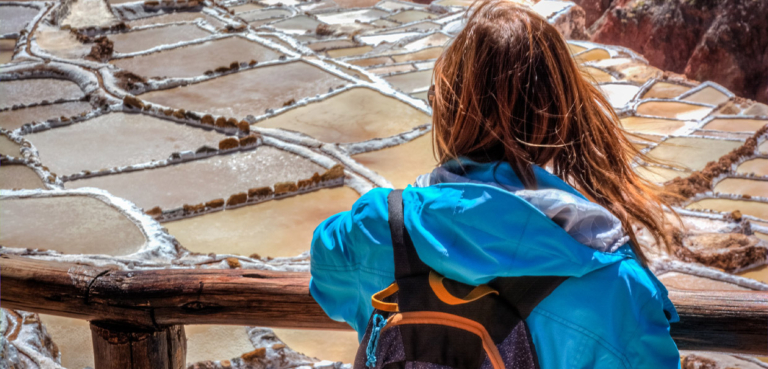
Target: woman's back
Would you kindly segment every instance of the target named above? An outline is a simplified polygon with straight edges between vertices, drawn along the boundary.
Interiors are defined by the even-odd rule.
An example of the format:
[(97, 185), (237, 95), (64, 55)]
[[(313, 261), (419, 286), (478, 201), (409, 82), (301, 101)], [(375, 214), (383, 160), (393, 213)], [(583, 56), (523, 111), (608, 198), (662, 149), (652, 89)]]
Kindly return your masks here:
[[(639, 178), (632, 170), (633, 157), (644, 158), (623, 135), (616, 115), (600, 92), (583, 77), (560, 34), (537, 14), (502, 0), (483, 1), (471, 7), (466, 26), (437, 61), (430, 100), (433, 110), (433, 136), (440, 167), (402, 192), (404, 225), (421, 262), (443, 277), (474, 287), (508, 277), (561, 277), (566, 278), (525, 317), (541, 368), (655, 368), (680, 366), (677, 349), (669, 334), (669, 322), (678, 318), (664, 288), (646, 267), (644, 251), (639, 246), (633, 225), (639, 225), (661, 244), (666, 244), (663, 205), (653, 184)], [(373, 329), (392, 322), (372, 318), (372, 295), (394, 283), (396, 265), (389, 222), (388, 189), (375, 189), (361, 197), (351, 210), (331, 217), (315, 230), (311, 254), (311, 293), (331, 318), (348, 322), (362, 337), (368, 325)], [(376, 339), (366, 341), (367, 364), (376, 363)]]

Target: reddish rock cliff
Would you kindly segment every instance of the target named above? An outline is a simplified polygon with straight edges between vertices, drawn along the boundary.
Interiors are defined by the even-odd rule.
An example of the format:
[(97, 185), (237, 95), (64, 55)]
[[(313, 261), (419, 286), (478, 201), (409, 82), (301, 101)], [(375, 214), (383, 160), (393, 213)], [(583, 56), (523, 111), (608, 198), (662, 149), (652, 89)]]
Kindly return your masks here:
[(691, 79), (714, 81), (728, 88), (738, 95), (768, 103), (768, 16), (768, 1), (764, 0), (573, 0), (587, 12), (586, 21), (592, 41), (626, 46), (643, 54), (651, 64), (661, 69), (684, 74)]

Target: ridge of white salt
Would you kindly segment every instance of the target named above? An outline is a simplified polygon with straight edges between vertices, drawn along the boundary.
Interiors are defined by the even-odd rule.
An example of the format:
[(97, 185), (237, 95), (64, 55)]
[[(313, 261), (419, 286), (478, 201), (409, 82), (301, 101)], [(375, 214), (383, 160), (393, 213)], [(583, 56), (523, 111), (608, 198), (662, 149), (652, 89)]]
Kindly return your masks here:
[(381, 138), (376, 138), (361, 142), (338, 145), (345, 150), (348, 155), (353, 156), (357, 154), (380, 150), (386, 148), (392, 147), (409, 142), (427, 133), (431, 132), (431, 124), (426, 124), (415, 127), (409, 131), (400, 133), (389, 137)]
[(727, 273), (714, 268), (709, 267), (699, 264), (688, 263), (676, 260), (666, 259), (651, 261), (652, 268), (655, 274), (660, 275), (667, 272), (678, 272), (729, 283), (754, 290), (761, 291), (768, 291), (768, 284), (763, 283), (755, 280)]

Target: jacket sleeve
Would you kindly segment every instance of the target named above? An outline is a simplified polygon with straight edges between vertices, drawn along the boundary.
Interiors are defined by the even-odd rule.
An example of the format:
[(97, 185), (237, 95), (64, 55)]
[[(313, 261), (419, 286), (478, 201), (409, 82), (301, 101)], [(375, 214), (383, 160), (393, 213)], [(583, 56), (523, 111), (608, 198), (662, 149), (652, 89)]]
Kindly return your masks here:
[(626, 351), (627, 357), (631, 360), (632, 368), (680, 368), (680, 356), (675, 342), (671, 337), (669, 320), (665, 314), (662, 302), (654, 298), (650, 300), (644, 305), (640, 311), (637, 333), (634, 339), (628, 346)]
[(373, 310), (370, 300), (371, 295), (386, 287), (394, 281), (394, 265), (388, 221), (387, 196), (391, 190), (378, 188), (370, 191), (359, 199), (353, 206), (351, 210), (334, 215), (320, 224), (314, 232), (311, 248), (311, 272), (310, 293), (332, 320), (348, 322), (358, 333), (358, 337), (362, 339), (369, 317)]

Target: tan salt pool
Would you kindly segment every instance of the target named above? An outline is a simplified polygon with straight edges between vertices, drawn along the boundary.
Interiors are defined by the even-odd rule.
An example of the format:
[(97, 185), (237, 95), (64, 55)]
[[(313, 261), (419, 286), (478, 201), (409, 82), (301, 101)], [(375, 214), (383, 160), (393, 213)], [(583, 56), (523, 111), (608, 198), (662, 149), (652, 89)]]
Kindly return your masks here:
[(379, 67), (368, 69), (369, 72), (379, 75), (383, 75), (393, 73), (403, 72), (416, 71), (415, 67), (411, 64), (401, 64), (403, 65), (398, 65)]
[(21, 146), (4, 135), (0, 135), (0, 155), (3, 155), (15, 157), (22, 157), (20, 152)]
[(610, 82), (615, 81), (615, 78), (610, 74), (604, 71), (597, 68), (591, 67), (581, 67), (581, 70), (596, 82), (598, 83), (603, 82)]
[(394, 15), (388, 17), (387, 19), (392, 20), (396, 22), (403, 23), (409, 23), (421, 20), (427, 19), (431, 19), (436, 17), (436, 15), (425, 11), (413, 10), (406, 10)]
[(579, 64), (591, 61), (606, 59), (610, 59), (610, 53), (604, 49), (599, 48), (595, 48), (590, 50), (583, 52), (579, 54), (574, 57)]
[(755, 132), (759, 129), (768, 124), (768, 119), (743, 119), (715, 118), (706, 124), (703, 129), (724, 131), (731, 132)]
[(130, 114), (117, 112), (100, 116), (83, 122), (28, 135), (26, 139), (33, 143), (38, 150), (41, 161), (55, 173), (62, 175), (74, 174), (83, 170), (97, 171), (104, 168), (146, 163), (155, 160), (166, 160), (171, 153), (189, 150), (193, 151), (204, 145), (218, 148), (218, 142), (227, 136), (214, 131), (185, 125), (142, 114)]
[(394, 60), (389, 56), (382, 56), (378, 57), (365, 58), (354, 60), (349, 60), (348, 63), (359, 66), (364, 67), (379, 65), (383, 65), (390, 64), (394, 63)]
[(367, 153), (358, 154), (353, 157), (355, 160), (383, 176), (392, 183), (395, 188), (405, 188), (408, 184), (412, 184), (419, 175), (430, 172), (435, 168), (437, 164), (432, 151), (432, 137), (431, 133), (427, 133), (410, 142), (393, 147)]
[(219, 67), (229, 67), (232, 62), (249, 62), (253, 60), (260, 62), (275, 60), (283, 54), (257, 43), (237, 36), (220, 39), (129, 58), (114, 60), (110, 62), (120, 68), (147, 77), (166, 77), (185, 78), (203, 75), (207, 71), (212, 71)]
[(343, 57), (356, 56), (361, 55), (373, 50), (373, 47), (369, 45), (362, 46), (329, 50), (325, 53), (330, 57), (335, 58)]
[(0, 164), (0, 189), (44, 189), (46, 188), (42, 180), (34, 170), (24, 165), (4, 164)]
[(692, 170), (699, 170), (704, 168), (708, 162), (717, 160), (724, 155), (741, 146), (744, 142), (738, 141), (684, 137), (674, 137), (668, 139), (649, 151), (647, 155), (651, 158), (662, 161), (662, 163), (671, 163)]
[(354, 88), (319, 102), (312, 103), (286, 112), (274, 117), (258, 123), (258, 127), (280, 128), (302, 132), (325, 142), (338, 142), (343, 143), (364, 141), (376, 138), (386, 137), (407, 131), (417, 126), (428, 123), (432, 120), (427, 114), (397, 99), (383, 95), (377, 91), (366, 88)]
[(736, 172), (746, 174), (753, 173), (760, 176), (768, 176), (768, 159), (764, 158), (758, 158), (750, 160), (744, 162), (738, 166)]
[(639, 166), (635, 168), (635, 171), (639, 176), (655, 183), (663, 183), (669, 181), (678, 177), (684, 178), (690, 175), (690, 172), (683, 172), (675, 170), (662, 167), (648, 166)]
[(249, 114), (256, 116), (262, 115), (267, 108), (279, 109), (287, 102), (326, 93), (330, 89), (342, 86), (349, 83), (306, 62), (298, 61), (285, 64), (261, 67), (217, 78), (188, 86), (151, 92), (141, 95), (142, 99), (168, 106), (241, 118)]
[(730, 194), (736, 194), (763, 197), (768, 197), (768, 181), (764, 180), (740, 178), (725, 178), (716, 184), (714, 188), (715, 192)]
[(346, 363), (353, 363), (358, 347), (357, 333), (353, 331), (335, 331), (313, 330), (273, 329), (277, 337), (287, 344), (290, 348), (307, 356), (317, 358), (322, 360), (339, 361)]
[(652, 86), (642, 97), (643, 99), (654, 98), (664, 99), (677, 97), (690, 90), (691, 88), (689, 87), (667, 82), (655, 82)]
[(353, 47), (359, 45), (351, 39), (340, 39), (338, 40), (332, 40), (316, 42), (310, 43), (306, 45), (309, 48), (314, 51), (331, 50), (331, 49), (346, 48)]
[(641, 133), (648, 133), (664, 135), (672, 134), (673, 133), (685, 125), (685, 121), (663, 119), (643, 117), (629, 117), (621, 119), (621, 124), (626, 131)]
[(314, 32), (318, 26), (323, 23), (316, 20), (305, 15), (299, 15), (301, 16), (296, 16), (271, 24), (270, 26), (287, 33), (292, 34), (305, 34), (307, 31)]
[(0, 34), (16, 33), (22, 30), (41, 10), (32, 7), (9, 5), (0, 6)]
[(296, 256), (310, 249), (313, 231), (326, 218), (339, 212), (350, 210), (353, 204), (359, 197), (358, 193), (347, 187), (324, 189), (304, 194), (223, 211), (216, 212), (163, 224), (169, 231), (183, 246), (193, 252), (227, 254), (236, 254), (246, 256), (256, 253), (261, 256), (281, 257)]
[(194, 205), (219, 198), (228, 199), (231, 195), (246, 191), (251, 188), (271, 186), (279, 182), (310, 178), (316, 172), (323, 173), (325, 169), (297, 155), (268, 146), (262, 146), (253, 150), (224, 155), (219, 155), (204, 159), (153, 169), (83, 179), (65, 183), (66, 188), (95, 187), (104, 189), (115, 195), (132, 201), (145, 210), (158, 206), (164, 209), (173, 209), (185, 204)]
[(16, 42), (16, 39), (2, 39), (0, 42), (0, 64), (4, 64), (10, 62), (12, 59)]
[(394, 75), (383, 77), (383, 79), (390, 83), (395, 88), (407, 93), (411, 93), (420, 90), (429, 88), (432, 80), (432, 70), (426, 70), (424, 71), (420, 71), (408, 73)]
[(210, 34), (194, 24), (180, 24), (170, 26), (153, 28), (130, 32), (109, 35), (108, 38), (113, 41), (115, 51), (122, 53), (131, 53), (149, 49), (162, 45), (168, 45), (180, 42), (193, 40), (209, 36)]
[(443, 51), (443, 47), (433, 47), (429, 48), (423, 49), (422, 50), (410, 53), (395, 55), (391, 57), (398, 63), (413, 61), (429, 60), (436, 59), (441, 55)]
[(768, 266), (763, 266), (756, 268), (743, 272), (739, 274), (740, 276), (753, 279), (768, 284)]
[(230, 10), (234, 10), (235, 13), (239, 15), (238, 13), (248, 12), (250, 11), (262, 9), (264, 8), (264, 6), (256, 3), (247, 3), (245, 4), (232, 7), (229, 7)]
[(768, 203), (756, 201), (743, 200), (723, 199), (711, 198), (713, 199), (703, 199), (690, 204), (686, 207), (687, 209), (702, 210), (710, 209), (710, 210), (729, 213), (738, 210), (743, 214), (753, 216), (761, 219), (768, 220)]
[(768, 140), (767, 140), (758, 145), (758, 152), (762, 154), (768, 154)]
[(690, 104), (682, 102), (670, 101), (647, 101), (639, 104), (636, 110), (638, 114), (645, 115), (679, 119), (690, 120), (698, 120), (703, 118), (709, 114), (714, 108), (703, 106)]
[[(286, 9), (267, 9), (265, 10), (261, 10), (238, 14), (238, 16), (247, 22), (251, 22), (270, 19), (273, 20), (289, 16), (293, 13)], [(248, 5), (254, 5), (252, 4), (245, 4)]]
[(59, 196), (46, 198), (0, 199), (0, 245), (10, 247), (50, 249), (69, 254), (93, 254), (124, 255), (134, 253), (145, 244), (145, 237), (139, 228), (118, 210), (98, 200), (85, 196)]
[(613, 108), (621, 108), (627, 105), (637, 93), (641, 89), (637, 86), (626, 84), (613, 84), (610, 83), (604, 84), (598, 86), (601, 91)]
[(389, 14), (388, 12), (378, 9), (370, 8), (368, 9), (364, 9), (341, 12), (335, 12), (323, 13), (316, 15), (319, 21), (329, 24), (340, 24), (360, 22), (368, 22), (380, 18)]
[(10, 107), (17, 104), (30, 104), (45, 101), (52, 102), (61, 99), (75, 99), (83, 97), (85, 95), (76, 83), (66, 80), (46, 78), (41, 78), (37, 79), (30, 79), (6, 81), (0, 82), (0, 95), (2, 98), (0, 101), (0, 108)]
[(701, 89), (682, 99), (682, 100), (686, 101), (716, 105), (722, 104), (730, 99), (727, 95), (717, 89), (710, 86), (708, 86)]
[(179, 22), (184, 22), (193, 21), (199, 18), (203, 18), (208, 23), (217, 28), (222, 26), (222, 23), (218, 20), (208, 15), (198, 12), (193, 12), (179, 11), (177, 12), (138, 19), (133, 21), (127, 22), (131, 27), (143, 26), (153, 24), (161, 24)]
[(71, 102), (56, 104), (44, 105), (33, 107), (14, 110), (8, 110), (0, 112), (0, 127), (9, 130), (13, 130), (18, 128), (27, 123), (38, 122), (43, 122), (49, 119), (61, 117), (61, 116), (70, 117), (78, 115), (82, 113), (91, 111), (93, 108), (88, 102), (80, 101)]
[(415, 50), (420, 49), (426, 47), (439, 46), (443, 46), (452, 39), (448, 36), (441, 33), (434, 33), (430, 35), (409, 43), (405, 44), (402, 48), (406, 50)]

